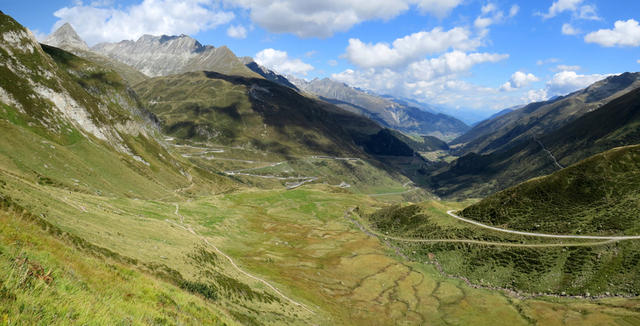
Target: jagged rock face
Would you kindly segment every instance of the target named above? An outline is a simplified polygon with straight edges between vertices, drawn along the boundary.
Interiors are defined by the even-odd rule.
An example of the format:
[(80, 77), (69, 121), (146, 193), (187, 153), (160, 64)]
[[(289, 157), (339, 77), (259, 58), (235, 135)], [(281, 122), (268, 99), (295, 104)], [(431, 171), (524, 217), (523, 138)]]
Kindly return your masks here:
[(405, 132), (434, 136), (444, 139), (449, 139), (464, 132), (469, 128), (463, 122), (444, 114), (436, 114), (398, 103), (383, 97), (374, 95), (327, 78), (308, 81), (298, 79), (288, 78), (301, 90), (318, 96), (350, 111), (370, 117), (384, 126), (396, 129)]
[(147, 76), (130, 66), (100, 54), (93, 52), (81, 38), (69, 23), (65, 23), (47, 38), (43, 43), (55, 47), (59, 48), (98, 64), (108, 68), (112, 69), (122, 76), (130, 85), (136, 84), (148, 78)]
[(53, 33), (46, 38), (43, 43), (63, 49), (70, 50), (76, 50), (89, 51), (89, 47), (80, 37), (69, 23), (65, 23)]
[(129, 65), (151, 77), (164, 76), (195, 71), (212, 71), (229, 75), (237, 75), (249, 77), (261, 77), (250, 70), (225, 46), (216, 48), (212, 46), (204, 46), (194, 39), (186, 35), (174, 36), (158, 36), (144, 35), (136, 41), (123, 41), (116, 43), (101, 43), (91, 47), (93, 51)]

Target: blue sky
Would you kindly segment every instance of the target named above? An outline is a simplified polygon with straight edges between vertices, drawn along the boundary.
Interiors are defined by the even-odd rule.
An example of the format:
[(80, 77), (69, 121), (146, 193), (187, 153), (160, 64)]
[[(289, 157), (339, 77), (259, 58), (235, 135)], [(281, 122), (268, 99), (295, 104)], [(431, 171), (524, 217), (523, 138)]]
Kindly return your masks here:
[(229, 46), (238, 56), (252, 56), (260, 63), (282, 73), (308, 79), (328, 77), (376, 92), (411, 98), (462, 112), (472, 111), (485, 116), (503, 108), (544, 99), (576, 90), (610, 74), (640, 70), (640, 0), (603, 1), (599, 0), (480, 1), (474, 0), (145, 0), (116, 1), (108, 0), (88, 0), (12, 1), (0, 0), (0, 8), (41, 37), (68, 20), (90, 45), (100, 42), (136, 38), (143, 34), (189, 34), (204, 44)]

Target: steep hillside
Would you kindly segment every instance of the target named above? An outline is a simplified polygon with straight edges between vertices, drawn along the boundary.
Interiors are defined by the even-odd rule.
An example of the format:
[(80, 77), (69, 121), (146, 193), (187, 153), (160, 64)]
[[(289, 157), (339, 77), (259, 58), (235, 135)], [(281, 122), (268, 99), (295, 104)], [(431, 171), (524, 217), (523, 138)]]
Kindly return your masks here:
[(444, 140), (452, 139), (468, 130), (468, 126), (462, 122), (450, 116), (444, 114), (428, 112), (415, 107), (404, 105), (382, 97), (373, 95), (351, 87), (346, 84), (326, 79), (315, 79), (309, 82), (302, 80), (292, 80), (301, 90), (314, 94), (327, 101), (348, 110), (368, 117), (389, 128), (396, 129), (403, 132), (435, 136)]
[(640, 89), (636, 89), (583, 116), (555, 131), (535, 138), (524, 139), (505, 149), (482, 155), (471, 153), (460, 158), (448, 168), (435, 172), (431, 179), (432, 185), (442, 195), (467, 196), (477, 197), (500, 190), (531, 178), (551, 173), (565, 166), (570, 165), (590, 156), (615, 147), (640, 143), (640, 136), (638, 126), (640, 122)]
[(640, 234), (640, 173), (640, 145), (616, 148), (594, 156), (547, 176), (531, 180), (493, 195), (476, 204), (469, 207), (462, 211), (462, 216), (490, 224), (499, 225), (512, 229), (551, 233), (572, 234)]
[(427, 136), (411, 137), (403, 134), (397, 131), (393, 131), (394, 135), (412, 148), (415, 152), (428, 152), (441, 150), (445, 151), (450, 149), (446, 142), (443, 141), (436, 137), (431, 136)]
[(194, 39), (186, 35), (174, 36), (158, 36), (144, 35), (136, 41), (125, 40), (118, 43), (101, 43), (93, 46), (91, 50), (115, 60), (131, 66), (149, 76), (155, 77), (197, 71), (212, 71), (229, 75), (236, 75), (248, 77), (262, 77), (246, 67), (226, 46), (216, 47), (204, 46)]
[[(394, 205), (365, 215), (359, 219), (368, 228), (368, 232), (388, 242), (400, 253), (415, 262), (428, 261), (437, 265), (444, 274), (454, 276), (480, 287), (491, 289), (503, 288), (522, 297), (551, 295), (557, 298), (569, 295), (580, 296), (584, 298), (605, 297), (621, 295), (635, 297), (640, 293), (640, 271), (639, 256), (640, 240), (597, 240), (544, 238), (500, 232), (457, 220), (447, 214), (448, 210), (464, 207), (464, 203), (450, 203), (438, 201), (430, 201), (411, 205)], [(510, 209), (510, 213), (535, 212), (526, 210), (529, 204), (554, 215), (554, 221), (560, 221), (565, 216), (544, 207), (547, 196), (566, 195), (565, 191), (555, 192), (550, 188), (544, 188), (536, 195), (525, 197), (523, 201), (518, 201), (517, 197), (505, 196), (492, 201), (493, 210), (480, 213), (478, 217), (495, 212), (501, 217), (500, 198)], [(637, 208), (626, 212), (617, 219), (621, 221), (626, 219), (637, 220)], [(547, 224), (540, 220), (533, 220), (527, 225)], [(572, 228), (576, 233), (584, 223), (577, 227), (561, 228), (565, 231)], [(463, 211), (483, 206), (485, 202), (469, 207)], [(510, 221), (498, 227), (515, 227)], [(561, 229), (554, 229), (552, 233), (561, 234)], [(486, 215), (486, 220), (491, 220), (491, 215)], [(538, 232), (544, 232), (539, 229), (530, 228)], [(579, 234), (585, 234), (584, 229)]]
[[(171, 194), (173, 189), (188, 184), (187, 171), (191, 170), (193, 174), (204, 173), (173, 157), (157, 139), (159, 137), (155, 117), (141, 106), (136, 96), (123, 79), (115, 72), (56, 48), (38, 44), (30, 33), (9, 17), (2, 15), (1, 27), (5, 37), (0, 46), (0, 124), (2, 124), (3, 136), (0, 140), (0, 159), (3, 171), (24, 177), (35, 182), (42, 182), (90, 193), (98, 193), (139, 197), (150, 197)], [(210, 190), (218, 186), (205, 179), (201, 179), (201, 185)]]
[(80, 37), (69, 23), (65, 23), (53, 33), (46, 38), (42, 43), (59, 48), (98, 64), (111, 69), (115, 71), (131, 85), (138, 83), (148, 78), (148, 77), (132, 67), (94, 52), (90, 50), (86, 43)]
[[(382, 128), (369, 119), (343, 110), (327, 103), (302, 96), (292, 89), (263, 79), (227, 76), (211, 72), (199, 72), (165, 77), (154, 78), (136, 85), (136, 92), (149, 103), (149, 108), (160, 118), (167, 133), (180, 138), (207, 141), (225, 145), (242, 146), (275, 152), (285, 155), (321, 153), (332, 155), (363, 155), (360, 146), (365, 146)], [(385, 134), (383, 138), (394, 138), (389, 134)]]
[(485, 121), (475, 126), (469, 131), (452, 142), (452, 144), (462, 144), (456, 152), (463, 154), (474, 152), (480, 154), (485, 154), (506, 148), (522, 140), (552, 132), (562, 127), (583, 115), (596, 109), (618, 97), (640, 86), (640, 73), (626, 73), (616, 76), (612, 76), (595, 83), (584, 89), (568, 95), (544, 102), (533, 103), (509, 113)]
[(0, 313), (4, 316), (3, 323), (13, 325), (62, 325), (71, 323), (86, 324), (118, 324), (124, 321), (136, 324), (161, 324), (165, 323), (186, 324), (233, 325), (237, 324), (221, 310), (209, 304), (205, 298), (184, 291), (178, 286), (142, 272), (126, 258), (90, 244), (75, 236), (68, 234), (61, 236), (62, 230), (14, 207), (6, 207), (7, 202), (3, 197), (0, 206)]

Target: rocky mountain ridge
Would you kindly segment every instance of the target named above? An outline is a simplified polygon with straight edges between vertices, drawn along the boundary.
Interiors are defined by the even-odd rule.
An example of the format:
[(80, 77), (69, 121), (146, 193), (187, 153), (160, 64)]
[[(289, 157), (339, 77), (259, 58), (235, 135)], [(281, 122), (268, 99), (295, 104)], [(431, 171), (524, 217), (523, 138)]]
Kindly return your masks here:
[(459, 120), (445, 114), (429, 112), (412, 106), (407, 105), (351, 87), (349, 85), (326, 78), (309, 81), (292, 78), (288, 78), (299, 88), (304, 91), (317, 96), (346, 110), (366, 116), (386, 127), (395, 129), (403, 132), (434, 136), (444, 140), (448, 140), (461, 134), (468, 130), (468, 126)]
[(238, 75), (248, 77), (262, 77), (246, 67), (227, 46), (216, 47), (209, 45), (205, 46), (189, 36), (183, 34), (178, 36), (170, 36), (164, 35), (160, 36), (144, 35), (135, 41), (127, 40), (116, 43), (101, 43), (94, 46), (90, 50), (131, 66), (149, 76), (155, 77), (197, 71), (212, 71), (229, 75)]

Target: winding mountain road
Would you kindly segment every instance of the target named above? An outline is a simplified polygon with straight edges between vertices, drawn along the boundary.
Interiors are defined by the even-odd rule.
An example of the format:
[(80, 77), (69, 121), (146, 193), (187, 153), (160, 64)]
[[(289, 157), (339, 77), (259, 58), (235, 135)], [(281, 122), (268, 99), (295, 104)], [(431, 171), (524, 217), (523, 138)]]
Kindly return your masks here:
[(579, 243), (539, 243), (527, 244), (511, 242), (498, 242), (478, 240), (468, 239), (448, 239), (444, 238), (438, 239), (411, 238), (391, 236), (383, 234), (370, 228), (356, 217), (351, 217), (352, 211), (346, 211), (344, 217), (353, 223), (362, 231), (370, 236), (377, 237), (383, 240), (390, 240), (414, 243), (465, 243), (482, 245), (504, 247), (517, 247), (536, 248), (559, 247), (571, 247), (594, 246), (607, 244), (619, 241), (615, 239), (608, 239), (603, 241)]
[(560, 239), (579, 239), (602, 240), (611, 240), (615, 241), (640, 239), (640, 235), (630, 236), (603, 236), (581, 235), (565, 235), (551, 234), (528, 232), (510, 230), (496, 227), (488, 225), (472, 220), (461, 217), (455, 214), (453, 209), (446, 212), (450, 216), (458, 220), (491, 230), (500, 232), (536, 237), (540, 237)]

